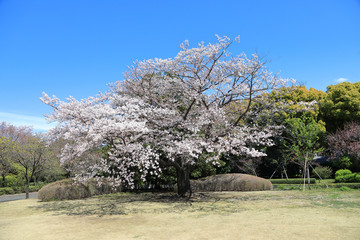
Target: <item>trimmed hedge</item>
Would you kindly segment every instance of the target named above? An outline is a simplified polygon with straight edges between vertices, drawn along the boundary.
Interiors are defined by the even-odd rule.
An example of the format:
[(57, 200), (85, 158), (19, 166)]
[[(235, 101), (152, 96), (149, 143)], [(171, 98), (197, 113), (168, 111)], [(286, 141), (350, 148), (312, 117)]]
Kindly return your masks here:
[[(330, 188), (338, 188), (347, 187), (351, 189), (360, 189), (360, 183), (331, 183), (327, 185)], [(302, 189), (302, 186), (291, 184), (274, 184), (273, 187), (274, 190), (297, 190)], [(311, 189), (321, 189), (326, 188), (326, 185), (324, 184), (313, 184), (315, 185), (311, 185)], [(307, 186), (306, 187), (307, 189)]]
[[(302, 184), (304, 183), (304, 179), (302, 178), (291, 178), (287, 179), (269, 179), (269, 181), (273, 184)], [(316, 179), (314, 178), (310, 178), (310, 183), (312, 184), (316, 183)], [(306, 184), (308, 183), (308, 179), (306, 179)]]
[(347, 187), (353, 189), (360, 189), (360, 183), (337, 183), (339, 184), (334, 183), (332, 184), (328, 184), (328, 186), (332, 188), (336, 188)]
[(72, 179), (64, 179), (59, 181), (51, 183), (45, 186), (39, 190), (38, 194), (38, 198), (42, 201), (65, 200), (80, 199), (90, 197), (96, 195), (106, 194), (111, 193), (117, 191), (121, 191), (121, 188), (117, 188), (116, 190), (113, 190), (110, 184), (104, 181), (99, 187), (95, 180), (90, 180), (84, 184), (78, 183), (74, 183)]
[(272, 190), (272, 183), (266, 179), (246, 174), (219, 174), (221, 175), (216, 175), (203, 178), (196, 180), (191, 180), (191, 187), (192, 191), (198, 192), (203, 191), (253, 191)]

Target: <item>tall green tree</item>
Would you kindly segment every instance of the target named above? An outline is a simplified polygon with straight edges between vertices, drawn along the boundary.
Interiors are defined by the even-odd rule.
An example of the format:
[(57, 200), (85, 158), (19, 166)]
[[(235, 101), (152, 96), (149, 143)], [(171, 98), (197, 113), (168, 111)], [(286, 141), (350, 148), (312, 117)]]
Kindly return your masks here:
[(356, 121), (360, 121), (360, 82), (354, 83), (344, 82), (336, 85), (331, 85), (327, 87), (327, 94), (325, 98), (320, 101), (320, 118), (326, 123), (326, 127), (327, 131), (334, 133), (338, 128), (343, 128), (347, 122)]
[(294, 118), (286, 120), (286, 128), (287, 136), (285, 145), (293, 157), (294, 160), (301, 163), (307, 160), (312, 160), (316, 154), (320, 153), (324, 150), (319, 141), (326, 132), (325, 125), (323, 122), (317, 122), (311, 118), (304, 117), (302, 118)]
[[(263, 158), (261, 166), (264, 176), (270, 176), (277, 168), (283, 177), (284, 170), (286, 171), (293, 157), (289, 157), (289, 149), (286, 147), (297, 143), (291, 142), (292, 137), (291, 133), (297, 131), (301, 120), (305, 124), (316, 124), (319, 128), (323, 128), (325, 123), (319, 119), (319, 111), (318, 102), (322, 101), (326, 96), (325, 92), (312, 88), (308, 89), (304, 86), (291, 86), (289, 87), (284, 87), (266, 94), (264, 96), (267, 100), (262, 102), (268, 103), (254, 105), (253, 111), (258, 113), (252, 116), (248, 121), (256, 124), (265, 125), (283, 126), (284, 127), (279, 129), (278, 133), (274, 138), (275, 146), (269, 147), (266, 150), (267, 156)], [(318, 141), (322, 146), (325, 142), (324, 134), (320, 133)], [(294, 166), (294, 171), (297, 171), (297, 167)]]
[[(316, 155), (324, 150), (319, 141), (326, 131), (325, 126), (323, 122), (317, 122), (312, 118), (302, 117), (304, 118), (294, 118), (286, 120), (287, 131), (287, 137), (285, 145), (288, 150), (290, 157), (303, 168), (304, 177), (310, 178), (310, 174), (309, 167), (312, 161)], [(305, 184), (304, 187), (305, 190)]]

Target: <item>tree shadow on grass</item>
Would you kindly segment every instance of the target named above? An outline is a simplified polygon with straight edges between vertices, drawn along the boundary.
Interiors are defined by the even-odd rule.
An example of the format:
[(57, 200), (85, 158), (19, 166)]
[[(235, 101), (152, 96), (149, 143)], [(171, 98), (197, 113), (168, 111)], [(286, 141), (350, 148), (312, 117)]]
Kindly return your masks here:
[[(141, 193), (121, 193), (98, 196), (91, 198), (79, 200), (56, 201), (50, 202), (44, 202), (34, 208), (47, 212), (51, 212), (55, 215), (86, 216), (95, 215), (101, 217), (107, 215), (120, 215), (150, 213), (181, 213), (185, 211), (189, 212), (212, 213), (227, 213), (240, 211), (244, 210), (241, 207), (237, 206), (233, 199), (220, 198), (220, 197), (211, 193), (197, 193), (189, 200), (186, 198), (182, 198), (174, 193), (155, 193), (143, 192)], [(222, 204), (217, 204), (220, 200)]]
[[(271, 204), (267, 206), (272, 207), (271, 201), (275, 204), (282, 202), (286, 208), (299, 207), (298, 203), (300, 202), (302, 207), (306, 206), (311, 207), (316, 206), (336, 208), (342, 207), (351, 208), (360, 208), (359, 200), (360, 195), (355, 192), (349, 196), (342, 194), (338, 191), (317, 191), (311, 192), (287, 191), (286, 194), (280, 193), (253, 194), (234, 192), (214, 192), (194, 193), (191, 199), (184, 198), (180, 198), (177, 194), (168, 192), (164, 193), (159, 193), (143, 192), (137, 193), (125, 192), (113, 194), (97, 196), (88, 199), (46, 202), (43, 202), (34, 208), (43, 211), (50, 212), (56, 215), (85, 216), (95, 215), (100, 217), (105, 216), (135, 214), (174, 213), (180, 214), (184, 212), (195, 213), (199, 215), (216, 214), (229, 214), (239, 212), (246, 210), (245, 202), (251, 202), (256, 204), (258, 200), (260, 205), (265, 201)], [(334, 192), (340, 195), (334, 199)]]
[(44, 202), (33, 208), (48, 212), (52, 212), (56, 215), (78, 215), (82, 216), (91, 215), (103, 216), (108, 215), (123, 215), (135, 213), (162, 212), (166, 212), (173, 211), (180, 206), (185, 207), (191, 203), (173, 193), (119, 193), (115, 194), (112, 194), (92, 197), (92, 198), (77, 200), (56, 201), (50, 202)]

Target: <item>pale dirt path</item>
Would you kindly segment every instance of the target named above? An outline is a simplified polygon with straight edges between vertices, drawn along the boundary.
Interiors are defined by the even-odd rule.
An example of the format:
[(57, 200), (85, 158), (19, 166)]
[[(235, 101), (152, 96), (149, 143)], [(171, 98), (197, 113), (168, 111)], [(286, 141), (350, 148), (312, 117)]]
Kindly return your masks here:
[[(21, 194), (3, 195), (1, 195), (0, 198), (0, 202), (6, 202), (10, 201), (21, 200), (25, 199), (25, 193), (21, 193)], [(32, 199), (37, 199), (37, 192), (33, 192), (29, 193), (29, 198)]]

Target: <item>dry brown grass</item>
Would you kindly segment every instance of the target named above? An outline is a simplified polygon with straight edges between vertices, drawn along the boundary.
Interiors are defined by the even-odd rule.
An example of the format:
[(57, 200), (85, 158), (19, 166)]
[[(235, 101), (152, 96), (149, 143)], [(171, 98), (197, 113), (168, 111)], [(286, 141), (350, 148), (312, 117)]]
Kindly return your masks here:
[(190, 202), (177, 199), (174, 195), (169, 193), (157, 194), (147, 193), (139, 194), (121, 193), (82, 200), (78, 200), (46, 203), (33, 200), (24, 200), (4, 203), (0, 203), (0, 240), (37, 239), (80, 239), (184, 239), (360, 239), (360, 191), (317, 190), (304, 192), (296, 191), (234, 192), (220, 192), (195, 194)]

